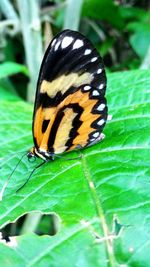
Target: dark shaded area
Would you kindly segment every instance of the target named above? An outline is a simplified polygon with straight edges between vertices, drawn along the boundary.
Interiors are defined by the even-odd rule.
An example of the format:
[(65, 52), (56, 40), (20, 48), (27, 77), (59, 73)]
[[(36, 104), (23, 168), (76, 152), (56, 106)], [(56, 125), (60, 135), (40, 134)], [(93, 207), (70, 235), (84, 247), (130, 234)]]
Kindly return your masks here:
[[(58, 230), (59, 226), (58, 218), (56, 215), (52, 215), (46, 214), (47, 215), (43, 215), (40, 220), (35, 231), (36, 234), (41, 236), (42, 235), (48, 235), (52, 236), (56, 234)], [(5, 239), (7, 243), (8, 242), (10, 241), (9, 237), (14, 236), (18, 236), (21, 234), (21, 230), (25, 221), (27, 217), (27, 214), (25, 214), (25, 215), (19, 218), (15, 223), (11, 223), (7, 225), (2, 229), (1, 230), (3, 239)]]

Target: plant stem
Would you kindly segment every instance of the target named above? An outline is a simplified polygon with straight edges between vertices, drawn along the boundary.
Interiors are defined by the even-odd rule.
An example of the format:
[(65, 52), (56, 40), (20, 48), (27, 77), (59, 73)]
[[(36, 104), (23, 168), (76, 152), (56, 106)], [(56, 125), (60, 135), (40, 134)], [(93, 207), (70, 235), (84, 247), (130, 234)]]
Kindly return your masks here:
[(35, 92), (39, 69), (41, 62), (42, 54), (42, 46), (41, 27), (39, 15), (39, 10), (38, 1), (36, 0), (17, 0), (18, 7), (21, 21), (22, 32), (24, 41), (24, 43), (26, 58), (27, 65), (29, 69), (30, 73), (30, 83), (28, 88), (27, 99), (29, 102), (33, 102), (35, 97)]
[(92, 176), (88, 168), (88, 167), (85, 156), (83, 154), (82, 157), (82, 163), (84, 175), (87, 181), (91, 194), (96, 211), (100, 222), (100, 227), (101, 225), (104, 235), (104, 239), (106, 246), (106, 250), (108, 258), (108, 266), (111, 267), (115, 267), (116, 265), (113, 248), (112, 240), (110, 239), (109, 238), (109, 231), (105, 217), (105, 215), (103, 209), (101, 200), (97, 193), (96, 187), (93, 181)]
[(34, 212), (27, 214), (27, 216), (24, 223), (22, 228), (20, 234), (24, 234), (26, 233), (33, 232), (35, 231), (40, 220), (42, 216), (42, 213), (38, 212)]
[(68, 0), (66, 6), (66, 12), (65, 16), (64, 27), (62, 28), (67, 29), (78, 30), (79, 26), (81, 10), (83, 2), (83, 0), (75, 0), (77, 1), (72, 0)]
[(8, 1), (10, 0), (1, 0), (0, 3), (0, 8), (2, 12), (5, 16), (7, 18), (13, 20), (17, 20), (19, 23), (19, 19), (17, 14), (16, 11), (15, 11), (13, 6), (11, 2)]
[(19, 18), (12, 4), (9, 0), (0, 0), (0, 9), (1, 11), (8, 20), (4, 21), (1, 22), (1, 27), (3, 26), (7, 27), (5, 26), (11, 26), (9, 25), (13, 26), (13, 29), (9, 29), (9, 33), (13, 35), (17, 32), (18, 32), (20, 28), (19, 19)]

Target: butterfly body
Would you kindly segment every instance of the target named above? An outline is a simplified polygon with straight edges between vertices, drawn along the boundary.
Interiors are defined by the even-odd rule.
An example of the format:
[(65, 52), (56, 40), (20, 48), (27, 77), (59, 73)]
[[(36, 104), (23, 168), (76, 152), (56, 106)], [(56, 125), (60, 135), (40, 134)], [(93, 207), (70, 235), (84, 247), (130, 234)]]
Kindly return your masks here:
[(81, 34), (77, 32), (69, 30), (65, 30), (57, 35), (52, 41), (47, 49), (42, 63), (38, 81), (34, 109), (32, 130), (33, 130), (34, 147), (28, 152), (28, 157), (39, 157), (46, 161), (49, 160), (53, 160), (55, 155), (81, 148), (89, 146), (97, 142), (103, 138), (102, 131), (107, 120), (107, 105), (105, 97), (106, 83), (106, 76), (102, 60), (98, 53), (91, 43)]

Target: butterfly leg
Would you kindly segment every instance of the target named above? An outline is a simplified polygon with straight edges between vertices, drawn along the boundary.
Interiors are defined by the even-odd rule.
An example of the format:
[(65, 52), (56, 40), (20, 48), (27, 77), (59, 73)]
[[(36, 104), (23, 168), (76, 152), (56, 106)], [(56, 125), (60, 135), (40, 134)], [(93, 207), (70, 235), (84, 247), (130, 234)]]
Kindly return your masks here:
[(27, 183), (30, 179), (33, 174), (36, 170), (47, 162), (49, 161), (47, 160), (48, 161), (44, 161), (35, 167), (32, 171), (27, 179), (23, 185), (16, 190), (16, 193), (22, 189)]

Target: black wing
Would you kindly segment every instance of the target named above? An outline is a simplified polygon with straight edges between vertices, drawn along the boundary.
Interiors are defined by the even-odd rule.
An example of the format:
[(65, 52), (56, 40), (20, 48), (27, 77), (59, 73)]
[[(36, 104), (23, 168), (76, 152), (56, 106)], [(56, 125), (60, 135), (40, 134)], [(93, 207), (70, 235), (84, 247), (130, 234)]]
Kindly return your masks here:
[[(61, 143), (66, 148), (63, 150), (71, 150), (77, 147), (88, 145), (100, 139), (100, 135), (107, 120), (107, 106), (105, 96), (104, 98), (106, 87), (106, 77), (103, 63), (101, 57), (88, 39), (78, 32), (69, 30), (65, 30), (54, 37), (46, 51), (42, 63), (38, 80), (34, 110), (33, 123), (33, 130), (34, 142), (36, 147), (57, 153), (57, 151), (55, 143), (57, 143), (56, 134), (63, 129), (61, 124), (66, 108), (66, 102), (73, 111), (72, 115), (72, 127), (68, 128), (68, 133)], [(84, 122), (84, 124), (86, 129), (86, 120), (92, 121), (90, 125), (91, 131), (88, 124), (87, 130), (88, 138), (81, 143), (73, 142), (78, 135), (81, 137), (76, 140), (81, 140), (85, 138), (84, 130), (80, 132), (80, 128)], [(87, 113), (87, 117), (83, 116), (83, 112)], [(70, 118), (64, 118), (70, 123)], [(78, 91), (81, 91), (83, 95), (81, 95)], [(71, 106), (76, 104), (76, 108)], [(71, 94), (73, 98), (69, 98)], [(87, 107), (91, 104), (91, 108)], [(82, 96), (83, 101), (80, 100)], [(78, 109), (79, 103), (80, 101), (80, 106)]]

